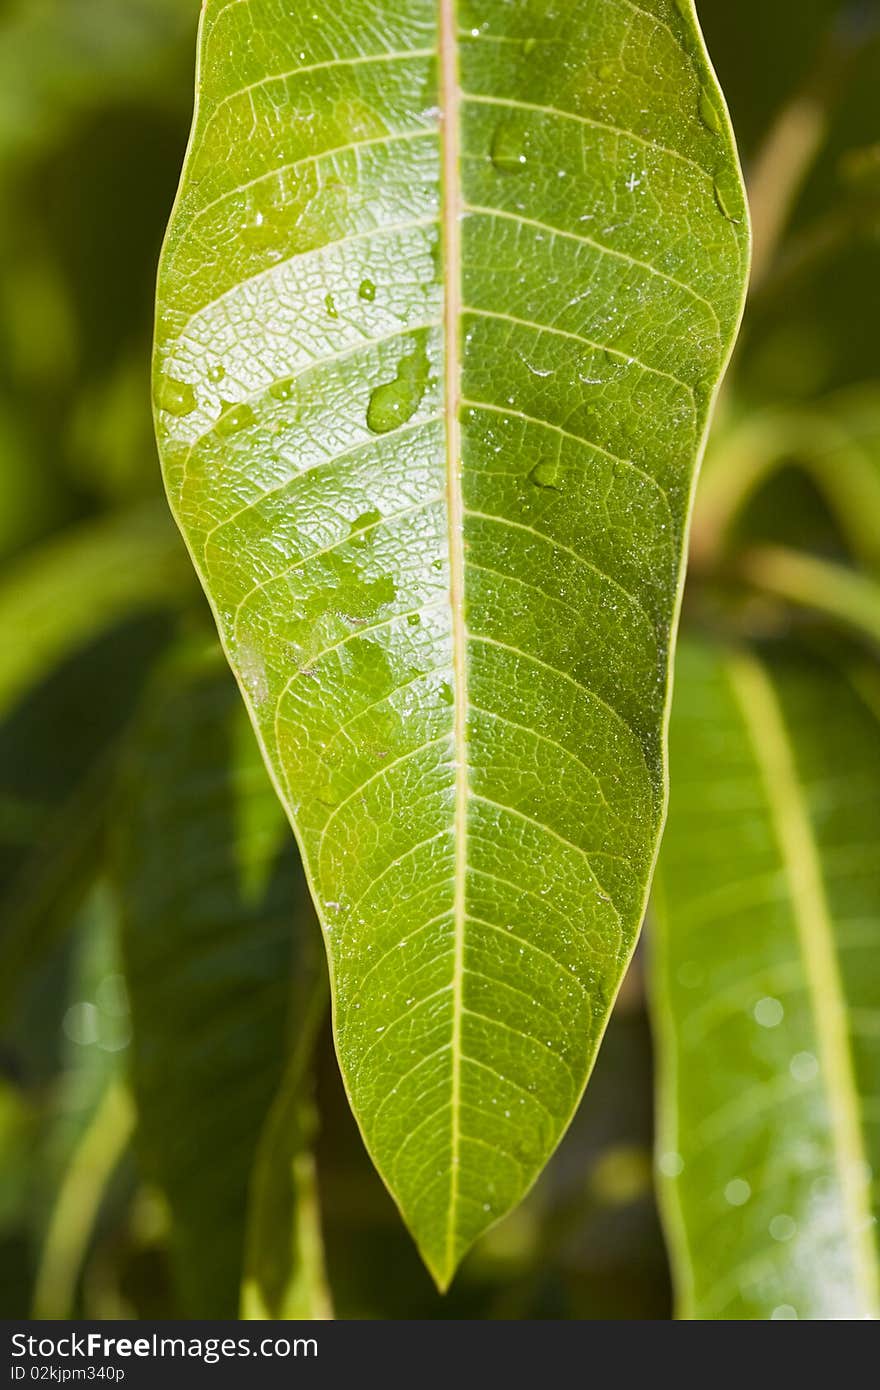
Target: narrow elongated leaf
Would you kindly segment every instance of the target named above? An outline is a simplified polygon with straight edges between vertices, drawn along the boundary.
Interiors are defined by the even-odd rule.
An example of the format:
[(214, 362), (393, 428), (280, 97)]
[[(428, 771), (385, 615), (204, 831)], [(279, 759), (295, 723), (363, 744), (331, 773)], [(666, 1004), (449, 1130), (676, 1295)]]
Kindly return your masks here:
[(658, 873), (657, 930), (653, 955), (661, 1072), (659, 1165), (682, 1316), (700, 1318), (855, 1318), (880, 1316), (880, 1266), (876, 1235), (878, 1187), (870, 1179), (880, 1160), (880, 967), (880, 698), (845, 674), (803, 658), (775, 662), (690, 647), (679, 652), (671, 736), (672, 800)]
[(0, 633), (4, 634), (0, 661), (0, 716), (5, 716), (22, 694), (78, 649), (131, 615), (178, 605), (185, 588), (185, 556), (173, 531), (156, 508), (145, 508), (71, 531), (39, 548), (6, 572), (0, 591)]
[(759, 546), (745, 553), (740, 563), (740, 573), (761, 591), (781, 598), (844, 624), (876, 645), (880, 645), (880, 582), (847, 565), (842, 565), (786, 547)]
[[(28, 979), (51, 954), (59, 936), (74, 930), (76, 909), (98, 874), (119, 749), (156, 662), (172, 635), (172, 613), (141, 614), (130, 621), (114, 624), (39, 677), (0, 722), (0, 957), (0, 1021), (15, 1014)], [(86, 636), (101, 605), (84, 603), (78, 614), (71, 616), (71, 644)], [(44, 608), (65, 609), (67, 598), (60, 573), (55, 574), (57, 585), (43, 593)], [(11, 664), (26, 665), (19, 652)], [(75, 600), (66, 611), (76, 610)]]
[(441, 1286), (477, 1235), (519, 1200), (558, 1141), (579, 1099), (638, 928), (664, 807), (663, 727), (668, 650), (677, 602), (689, 496), (712, 395), (729, 352), (741, 306), (748, 243), (743, 195), (724, 106), (705, 56), (690, 2), (363, 0), (344, 6), (260, 0), (246, 6), (208, 1), (203, 14), (195, 127), (160, 272), (155, 389), (158, 432), (169, 496), (214, 609), (276, 783), (302, 845), (332, 959), (339, 1061), (369, 1149)]
[(0, 1015), (18, 995), (22, 980), (61, 930), (71, 925), (70, 908), (94, 868), (95, 851), (109, 794), (110, 766), (152, 664), (170, 637), (170, 617), (190, 598), (185, 551), (166, 515), (153, 505), (73, 528), (41, 545), (7, 567), (0, 583), (0, 844), (0, 940), (5, 964), (0, 981)]
[[(123, 1077), (130, 1031), (127, 1003), (119, 972), (118, 923), (114, 900), (106, 882), (96, 878), (70, 924), (72, 932), (65, 983), (56, 999), (49, 990), (38, 1001), (39, 1013), (52, 1021), (51, 1084), (38, 1146), (32, 1161), (30, 1206), (35, 1216), (34, 1245), (37, 1257), (31, 1294), (31, 1317), (64, 1318), (77, 1316), (82, 1307), (78, 1292), (91, 1247), (104, 1220), (114, 1221), (115, 1198), (125, 1193), (126, 1181), (120, 1170), (134, 1129), (134, 1113)], [(34, 1019), (22, 1019), (19, 1026), (31, 1046), (35, 1030)], [(37, 972), (18, 982), (17, 999), (25, 998)]]
[[(295, 1052), (265, 1127), (253, 1173), (241, 1311), (243, 1319), (269, 1319), (332, 1319), (332, 1303), (326, 1279), (315, 1164), (312, 1148), (316, 1117), (309, 1082), (312, 1058), (313, 1030), (305, 1026), (301, 1045)], [(319, 992), (315, 1000), (323, 1012), (324, 994)]]
[(234, 1316), (238, 1308), (250, 1178), (260, 1133), (283, 1075), (288, 1045), (298, 1052), (302, 1072), (314, 1020), (313, 995), (320, 977), (319, 939), (297, 857), (232, 681), (218, 652), (187, 654), (171, 665), (153, 692), (121, 805), (118, 879), (124, 911), (124, 949), (133, 1020), (133, 1085), (139, 1116), (138, 1136), (148, 1171), (168, 1195), (179, 1286), (187, 1316)]
[(795, 463), (803, 469), (822, 495), (843, 538), (859, 562), (876, 573), (880, 565), (880, 535), (875, 519), (880, 512), (880, 393), (871, 387), (836, 395), (816, 406), (749, 412), (728, 432), (714, 432), (699, 486), (690, 555), (709, 560), (735, 537), (735, 525), (756, 494), (778, 471)]
[(36, 1277), (32, 1311), (35, 1319), (68, 1318), (73, 1313), (76, 1282), (105, 1188), (131, 1137), (134, 1126), (134, 1114), (129, 1095), (117, 1078), (111, 1080), (71, 1159), (52, 1212)]

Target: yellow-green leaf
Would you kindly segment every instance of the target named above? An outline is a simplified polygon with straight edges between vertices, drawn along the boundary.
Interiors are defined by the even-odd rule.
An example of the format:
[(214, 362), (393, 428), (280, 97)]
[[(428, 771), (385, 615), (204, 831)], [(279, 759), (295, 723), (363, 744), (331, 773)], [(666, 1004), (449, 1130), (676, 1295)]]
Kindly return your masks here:
[(553, 1149), (577, 1105), (639, 927), (664, 807), (663, 714), (691, 491), (712, 400), (741, 315), (748, 248), (745, 202), (728, 119), (688, 0), (517, 0), (351, 0), (208, 2), (203, 10), (194, 132), (160, 270), (155, 371), (157, 429), (170, 502), (186, 538), (303, 854), (328, 941), (339, 1062), (368, 1147), (441, 1287), (477, 1236), (521, 1199)]

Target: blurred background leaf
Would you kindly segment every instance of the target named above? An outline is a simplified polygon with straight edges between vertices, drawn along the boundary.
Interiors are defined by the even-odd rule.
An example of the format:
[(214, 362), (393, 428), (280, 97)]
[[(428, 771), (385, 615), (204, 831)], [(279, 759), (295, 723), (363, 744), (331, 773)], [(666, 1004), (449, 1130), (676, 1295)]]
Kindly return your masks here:
[(784, 647), (766, 655), (686, 644), (679, 652), (677, 694), (671, 733), (672, 797), (656, 887), (655, 986), (660, 1068), (658, 1160), (682, 1317), (709, 1319), (876, 1319), (880, 1314), (880, 1253), (876, 1244), (877, 1184), (871, 1179), (880, 1158), (880, 973), (876, 953), (880, 930), (880, 705), (851, 656), (838, 665)]
[(204, 651), (175, 653), (147, 695), (142, 722), (130, 746), (116, 811), (116, 880), (123, 921), (123, 947), (134, 1029), (132, 1083), (139, 1116), (138, 1140), (146, 1174), (166, 1193), (171, 1213), (171, 1242), (184, 1311), (191, 1317), (235, 1316), (243, 1274), (244, 1216), (259, 1134), (282, 1080), (289, 1049), (298, 1055), (296, 1080), (304, 1085), (323, 974), (318, 928), (287, 822), (267, 775), (239, 693), (215, 642)]
[[(434, 1293), (364, 1152), (339, 1081), (327, 1030), (291, 990), (303, 900), (294, 847), (265, 792), (266, 842), (246, 818), (236, 767), (261, 772), (231, 682), (226, 685), (184, 551), (166, 517), (152, 437), (148, 383), (155, 266), (189, 128), (197, 0), (0, 0), (0, 705), (0, 1302), (7, 1317), (41, 1307), (93, 1318), (236, 1312), (244, 1265), (243, 1313), (290, 1308), (342, 1317), (663, 1318), (671, 1314), (670, 1276), (649, 1173), (655, 1064), (638, 956), (601, 1053), (589, 1094), (557, 1156), (523, 1207), (483, 1239), (445, 1301)], [(864, 689), (877, 677), (871, 589), (880, 574), (880, 349), (876, 329), (880, 275), (880, 7), (872, 0), (698, 0), (698, 10), (741, 142), (759, 233), (759, 265), (741, 341), (716, 419), (698, 499), (683, 625), (692, 638), (757, 643), (768, 662), (826, 647), (863, 612), (856, 663)], [(772, 1108), (753, 1131), (752, 1195), (741, 1207), (726, 1201), (721, 1155), (707, 1178), (695, 1159), (686, 1258), (700, 1264), (705, 1310), (740, 1252), (771, 1270), (751, 1317), (794, 1305), (775, 1287), (798, 1241), (774, 1238), (768, 1221), (788, 1212), (772, 1176), (781, 1163), (795, 1193), (809, 1193), (809, 1153), (778, 1133)], [(672, 971), (674, 951), (709, 949), (713, 981), (749, 965), (772, 969), (775, 939), (757, 908), (733, 931), (673, 939), (670, 916), (657, 944)], [(709, 1085), (704, 1061), (724, 1030), (702, 1046), (686, 1132), (765, 1063), (747, 1046)], [(826, 657), (801, 655), (852, 738), (866, 717), (855, 695), (831, 695)], [(746, 1036), (779, 1043), (782, 1071), (801, 1047), (783, 1031), (800, 1016), (793, 1008), (775, 1031), (746, 1021)], [(708, 693), (687, 745), (725, 728)], [(684, 1048), (697, 999), (673, 978)], [(874, 793), (865, 751), (850, 787), (865, 787), (864, 836)], [(864, 921), (858, 960), (880, 946), (876, 908)], [(880, 1008), (870, 971), (857, 968), (862, 1011)], [(880, 1105), (880, 1080), (863, 1063), (861, 1092)], [(736, 831), (750, 845), (763, 833), (752, 812)], [(111, 828), (127, 868), (121, 883), (107, 846)], [(224, 1247), (193, 1192), (229, 1229)], [(317, 1028), (314, 1099), (309, 1085), (310, 1028)], [(682, 666), (680, 719), (688, 723), (688, 670)], [(689, 839), (673, 807), (669, 845)], [(699, 825), (720, 812), (708, 794), (700, 802)], [(126, 962), (121, 951), (120, 887), (126, 896)], [(831, 833), (832, 791), (815, 802)], [(213, 791), (182, 796), (200, 772)], [(253, 953), (243, 956), (241, 930), (254, 930)], [(699, 874), (675, 893), (684, 906)], [(682, 1250), (670, 1223), (680, 1283)], [(159, 1095), (156, 1067), (173, 1083)]]

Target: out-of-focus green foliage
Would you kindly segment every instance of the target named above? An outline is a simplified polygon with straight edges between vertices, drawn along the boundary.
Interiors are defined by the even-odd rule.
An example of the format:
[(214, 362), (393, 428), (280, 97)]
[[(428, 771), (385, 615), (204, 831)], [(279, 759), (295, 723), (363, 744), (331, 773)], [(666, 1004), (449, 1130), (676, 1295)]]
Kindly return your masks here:
[[(827, 1316), (834, 1306), (800, 1297), (811, 1253), (810, 1163), (833, 1152), (838, 1133), (813, 1105), (810, 1132), (770, 1107), (698, 1158), (699, 1127), (779, 1062), (780, 1086), (816, 1087), (807, 1055), (824, 1058), (785, 1030), (816, 1031), (807, 1009), (765, 989), (786, 1011), (775, 1028), (757, 1023), (751, 993), (727, 1030), (706, 1027), (707, 988), (686, 968), (708, 942), (688, 934), (685, 892), (662, 902), (663, 927), (645, 951), (676, 1001), (658, 1032), (663, 1136), (658, 1156), (669, 1240), (662, 1243), (649, 1170), (655, 1066), (645, 1013), (641, 955), (624, 987), (585, 1102), (551, 1165), (521, 1208), (479, 1242), (445, 1301), (436, 1294), (360, 1144), (323, 1031), (316, 1078), (305, 1063), (313, 1019), (262, 972), (268, 1038), (244, 1027), (240, 1046), (213, 1050), (210, 1030), (249, 1016), (255, 981), (234, 965), (242, 950), (228, 926), (248, 896), (216, 889), (217, 858), (200, 873), (192, 845), (233, 822), (205, 810), (230, 765), (218, 739), (181, 747), (182, 715), (163, 739), (161, 718), (187, 697), (168, 684), (214, 639), (165, 513), (149, 413), (148, 373), (155, 267), (189, 127), (198, 0), (6, 0), (0, 7), (0, 1157), (0, 1309), (5, 1315), (188, 1316), (192, 1309), (365, 1317), (639, 1318), (671, 1315), (670, 1260), (681, 1312), (695, 1316)], [(756, 645), (767, 670), (822, 663), (825, 691), (855, 666), (863, 696), (876, 682), (877, 645), (870, 588), (880, 573), (880, 362), (875, 309), (880, 278), (880, 15), (863, 0), (699, 0), (698, 11), (743, 152), (758, 237), (756, 277), (740, 343), (717, 415), (698, 501), (683, 621), (691, 648)], [(126, 985), (115, 856), (138, 805), (143, 896), (166, 895), (155, 937), (141, 920), (143, 959), (168, 936), (170, 875), (206, 886), (180, 910), (180, 932), (217, 910), (215, 949), (176, 964), (197, 986), (163, 1039), (168, 1048), (192, 1026), (206, 1042), (187, 1082), (185, 1044), (166, 1114), (145, 1096), (131, 1027), (149, 1048), (156, 1000), (173, 997), (173, 972), (155, 980), (156, 994)], [(236, 1163), (205, 1187), (213, 1202), (227, 1202), (233, 1237), (208, 1280), (184, 1164), (164, 1166), (155, 1139), (188, 1090), (236, 1131)], [(217, 752), (215, 787), (191, 825), (178, 804), (175, 843), (142, 798), (119, 791), (122, 768), (157, 772), (142, 750), (145, 729), (171, 759)], [(765, 910), (743, 908), (737, 931), (715, 922), (708, 971), (713, 981), (777, 967)], [(834, 806), (871, 776), (868, 745), (844, 788), (819, 766), (834, 750), (800, 736), (819, 846), (840, 822)], [(880, 1000), (857, 968), (858, 1010), (848, 1016), (860, 1116), (876, 1115), (880, 1083), (862, 1059)], [(241, 1113), (222, 1117), (203, 1076), (259, 1055), (271, 1060)], [(678, 737), (683, 805), (697, 796), (701, 832), (718, 810), (687, 774), (698, 740), (724, 728), (709, 699), (697, 700), (698, 729)], [(670, 877), (694, 886), (707, 871), (696, 836), (676, 818), (674, 744)], [(876, 903), (848, 911), (847, 950), (875, 951), (880, 942)], [(697, 1072), (713, 1072), (711, 1089), (670, 1092), (670, 1067), (698, 1038)], [(292, 893), (289, 932), (265, 936), (262, 966), (294, 949), (299, 922)], [(745, 806), (739, 833), (757, 849), (767, 818)], [(833, 892), (856, 892), (852, 862), (841, 846)], [(682, 667), (681, 729), (693, 718), (694, 686)], [(860, 825), (870, 844), (874, 788), (865, 786)], [(858, 721), (832, 699), (855, 744)]]
[(147, 692), (144, 717), (135, 732), (119, 793), (115, 865), (123, 928), (123, 949), (133, 1020), (132, 1086), (140, 1117), (140, 1142), (145, 1170), (165, 1190), (170, 1204), (172, 1243), (184, 1311), (191, 1317), (234, 1316), (239, 1302), (248, 1191), (259, 1137), (284, 1071), (288, 1037), (294, 1038), (301, 1091), (316, 1017), (314, 994), (321, 1000), (317, 927), (286, 819), (266, 773), (239, 694), (214, 644), (208, 651), (177, 655)]
[[(658, 1056), (659, 1175), (680, 1315), (697, 1318), (876, 1318), (880, 1313), (880, 1262), (875, 1235), (879, 1075), (875, 1054), (880, 981), (871, 963), (880, 945), (880, 775), (876, 689), (880, 628), (880, 434), (880, 353), (866, 311), (880, 284), (880, 126), (875, 98), (880, 66), (880, 11), (872, 4), (800, 6), (790, 41), (773, 50), (784, 66), (798, 55), (790, 91), (776, 89), (771, 118), (760, 123), (741, 88), (756, 242), (755, 277), (733, 376), (711, 442), (696, 512), (685, 620), (691, 635), (682, 655), (672, 720), (670, 813), (657, 879), (657, 929), (652, 956)], [(717, 13), (718, 36), (743, 22), (762, 28), (750, 5)], [(756, 101), (783, 69), (758, 65), (748, 83)], [(728, 85), (735, 111), (741, 76), (734, 65)], [(776, 5), (764, 32), (792, 18)], [(725, 81), (723, 40), (715, 52)]]
[(664, 1068), (661, 1090), (659, 1160), (669, 1231), (677, 1259), (681, 1313), (687, 1317), (849, 1319), (880, 1317), (880, 1254), (876, 1246), (878, 1137), (878, 1033), (880, 894), (880, 709), (862, 670), (793, 652), (782, 642), (748, 656), (685, 644), (680, 653), (678, 687), (671, 732), (673, 795), (657, 884), (657, 1014)]

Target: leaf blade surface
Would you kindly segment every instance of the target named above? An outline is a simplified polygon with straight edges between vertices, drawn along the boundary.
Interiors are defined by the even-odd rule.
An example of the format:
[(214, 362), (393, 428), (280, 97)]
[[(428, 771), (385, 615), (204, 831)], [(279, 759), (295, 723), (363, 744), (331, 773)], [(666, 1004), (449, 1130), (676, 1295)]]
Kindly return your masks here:
[(299, 838), (328, 939), (339, 1062), (369, 1149), (441, 1286), (479, 1233), (518, 1201), (559, 1139), (579, 1098), (638, 928), (663, 812), (666, 670), (693, 478), (711, 401), (739, 320), (748, 250), (743, 195), (726, 115), (689, 5), (438, 3), (297, 7), (265, 1), (247, 6), (208, 5), (204, 13), (195, 129), (160, 274), (156, 370), (157, 425), (169, 495), (207, 591), (278, 789)]

